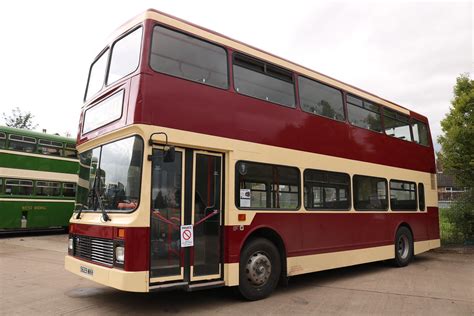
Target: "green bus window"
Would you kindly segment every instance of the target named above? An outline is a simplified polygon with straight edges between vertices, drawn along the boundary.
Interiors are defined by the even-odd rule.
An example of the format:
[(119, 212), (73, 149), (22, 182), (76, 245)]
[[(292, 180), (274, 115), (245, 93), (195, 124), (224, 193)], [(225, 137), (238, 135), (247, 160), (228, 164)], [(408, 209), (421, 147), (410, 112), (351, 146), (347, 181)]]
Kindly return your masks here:
[(356, 175), (353, 178), (354, 206), (356, 210), (361, 211), (381, 210), (384, 211), (388, 209), (387, 188), (387, 183), (386, 179), (382, 178)]
[(2, 132), (0, 132), (0, 149), (5, 148), (6, 148), (6, 134)]
[(49, 155), (61, 156), (62, 152), (62, 143), (48, 140), (39, 139), (38, 142), (38, 152), (42, 154)]
[(0, 195), (3, 194), (4, 194), (3, 185), (3, 180), (4, 179), (0, 178)]
[(417, 207), (416, 194), (416, 183), (403, 181), (392, 180), (390, 183), (390, 199), (391, 209), (395, 211), (398, 210), (412, 211), (416, 211)]
[(308, 79), (299, 75), (298, 82), (300, 101), (302, 110), (309, 113), (323, 116), (342, 121), (345, 119), (342, 94), (340, 90), (336, 89), (313, 80)]
[(65, 143), (64, 150), (64, 155), (65, 157), (77, 159), (78, 155), (77, 156), (77, 152), (75, 148), (75, 144), (67, 143)]
[(350, 177), (348, 174), (333, 172), (318, 170), (313, 170), (307, 169), (304, 173), (305, 197), (304, 197), (306, 209), (323, 210), (348, 210), (350, 207)]
[(21, 151), (29, 153), (31, 153), (35, 152), (36, 146), (36, 139), (31, 137), (24, 136), (11, 134), (10, 136), (9, 134), (9, 149)]
[(390, 109), (385, 108), (383, 109), (384, 117), (384, 125), (385, 133), (390, 136), (403, 140), (412, 141), (412, 138), (410, 130), (410, 121), (408, 116), (402, 114)]
[(33, 181), (29, 180), (7, 179), (5, 181), (5, 194), (14, 195), (32, 195), (33, 193)]
[(68, 197), (75, 197), (76, 193), (76, 184), (74, 183), (63, 183), (63, 188), (62, 195)]
[(347, 99), (348, 121), (353, 125), (371, 130), (378, 132), (381, 132), (382, 130), (381, 118), (379, 106), (366, 101), (354, 96), (348, 95)]
[(59, 196), (60, 194), (60, 183), (58, 182), (40, 181), (36, 181), (36, 183), (35, 194), (41, 196)]
[(247, 209), (297, 209), (300, 204), (300, 176), (298, 168), (258, 163), (241, 161), (236, 164), (236, 191), (236, 203), (237, 207)]

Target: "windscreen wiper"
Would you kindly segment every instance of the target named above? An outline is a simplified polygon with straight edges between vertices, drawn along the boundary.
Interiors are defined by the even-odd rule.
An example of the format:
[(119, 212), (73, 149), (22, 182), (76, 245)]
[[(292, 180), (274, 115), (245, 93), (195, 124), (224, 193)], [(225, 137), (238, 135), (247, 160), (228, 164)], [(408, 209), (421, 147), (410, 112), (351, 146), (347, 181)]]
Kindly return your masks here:
[(97, 209), (97, 205), (100, 209), (102, 214), (102, 218), (104, 222), (111, 221), (111, 220), (104, 207), (102, 201), (101, 196), (99, 190), (101, 178), (100, 180), (100, 169), (99, 169), (95, 176), (93, 190), (93, 194), (94, 192), (97, 200), (97, 203), (94, 211), (98, 210)]

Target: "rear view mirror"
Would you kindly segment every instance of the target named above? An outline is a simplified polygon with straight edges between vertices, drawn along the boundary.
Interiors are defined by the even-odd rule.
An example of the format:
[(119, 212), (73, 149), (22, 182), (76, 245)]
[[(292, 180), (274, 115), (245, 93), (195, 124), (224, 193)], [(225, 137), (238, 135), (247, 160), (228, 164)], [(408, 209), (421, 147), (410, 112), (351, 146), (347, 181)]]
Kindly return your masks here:
[(175, 160), (175, 147), (171, 146), (167, 149), (165, 150), (164, 155), (163, 161), (166, 163), (174, 162)]

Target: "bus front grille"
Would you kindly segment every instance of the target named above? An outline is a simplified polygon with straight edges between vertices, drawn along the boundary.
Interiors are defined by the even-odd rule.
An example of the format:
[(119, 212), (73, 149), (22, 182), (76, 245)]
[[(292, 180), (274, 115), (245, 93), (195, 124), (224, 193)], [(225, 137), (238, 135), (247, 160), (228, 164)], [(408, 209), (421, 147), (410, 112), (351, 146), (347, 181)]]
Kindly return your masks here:
[(74, 256), (76, 257), (85, 259), (89, 261), (109, 266), (113, 266), (114, 256), (114, 251), (113, 240), (92, 237), (86, 236), (75, 236), (73, 240), (74, 240)]

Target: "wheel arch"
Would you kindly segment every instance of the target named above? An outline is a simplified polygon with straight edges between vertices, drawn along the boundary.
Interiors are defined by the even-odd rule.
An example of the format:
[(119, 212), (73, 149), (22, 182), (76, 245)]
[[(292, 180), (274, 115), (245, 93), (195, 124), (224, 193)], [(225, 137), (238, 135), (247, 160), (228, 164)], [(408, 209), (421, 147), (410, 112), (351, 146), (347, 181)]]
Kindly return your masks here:
[(396, 238), (396, 235), (398, 231), (401, 227), (406, 227), (410, 232), (412, 236), (412, 240), (414, 244), (415, 240), (415, 236), (413, 231), (411, 227), (407, 222), (403, 221), (398, 224), (394, 232), (393, 233), (393, 240), (397, 239)]
[(280, 255), (281, 269), (281, 276), (280, 280), (284, 280), (287, 276), (287, 259), (286, 261), (287, 255), (286, 246), (283, 239), (279, 233), (274, 229), (270, 227), (266, 226), (262, 226), (258, 227), (255, 227), (244, 239), (240, 246), (239, 253), (240, 258), (240, 254), (247, 243), (256, 238), (264, 238), (272, 242), (276, 246), (278, 250)]

